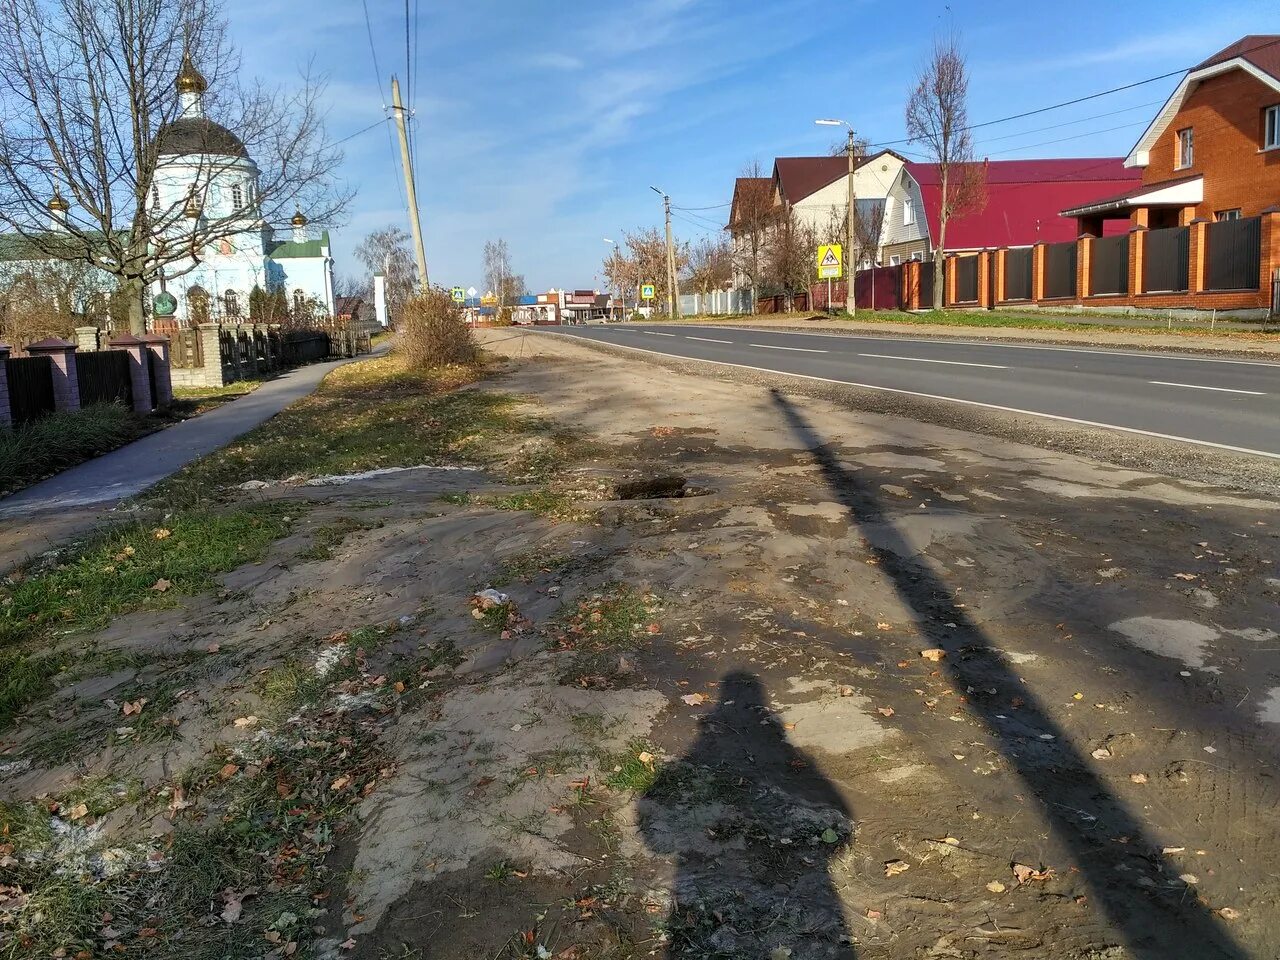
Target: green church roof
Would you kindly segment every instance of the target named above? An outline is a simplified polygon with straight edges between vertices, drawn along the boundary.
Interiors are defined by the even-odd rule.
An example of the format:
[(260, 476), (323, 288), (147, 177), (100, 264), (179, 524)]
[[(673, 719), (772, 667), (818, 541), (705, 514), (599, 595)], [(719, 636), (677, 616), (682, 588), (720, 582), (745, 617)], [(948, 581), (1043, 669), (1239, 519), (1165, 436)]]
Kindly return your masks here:
[(316, 258), (324, 256), (323, 248), (329, 247), (330, 243), (329, 233), (326, 229), (321, 234), (320, 238), (302, 242), (290, 241), (282, 241), (269, 246), (267, 250), (267, 256), (274, 260), (298, 258)]
[[(39, 261), (58, 259), (78, 259), (83, 250), (80, 240), (69, 234), (59, 231), (47, 231), (30, 237), (16, 233), (0, 233), (0, 262)], [(101, 244), (97, 252), (105, 253), (105, 234), (98, 232), (88, 232), (84, 235), (95, 244)], [(127, 245), (128, 231), (118, 231), (116, 237), (118, 243)], [(54, 252), (60, 245), (67, 248), (68, 257), (57, 257)]]

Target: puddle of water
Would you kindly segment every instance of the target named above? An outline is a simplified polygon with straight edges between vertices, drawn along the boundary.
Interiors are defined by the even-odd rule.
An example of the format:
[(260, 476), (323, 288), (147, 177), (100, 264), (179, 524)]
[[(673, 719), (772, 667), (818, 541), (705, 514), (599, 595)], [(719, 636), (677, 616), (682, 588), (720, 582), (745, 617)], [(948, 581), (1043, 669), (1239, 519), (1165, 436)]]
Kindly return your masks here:
[(1262, 722), (1280, 724), (1280, 687), (1270, 689), (1266, 699), (1259, 704), (1258, 719)]
[(1136, 646), (1155, 654), (1180, 660), (1187, 666), (1213, 673), (1220, 672), (1219, 668), (1206, 666), (1206, 647), (1221, 636), (1218, 630), (1193, 621), (1164, 619), (1152, 617), (1136, 617), (1110, 624), (1109, 629), (1119, 633)]

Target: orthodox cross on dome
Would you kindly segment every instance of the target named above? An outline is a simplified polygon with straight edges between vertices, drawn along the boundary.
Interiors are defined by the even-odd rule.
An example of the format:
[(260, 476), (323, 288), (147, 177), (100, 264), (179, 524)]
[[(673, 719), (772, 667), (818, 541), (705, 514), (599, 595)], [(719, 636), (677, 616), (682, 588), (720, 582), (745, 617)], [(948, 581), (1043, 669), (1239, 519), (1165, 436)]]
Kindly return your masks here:
[(175, 83), (181, 108), (180, 115), (185, 118), (203, 118), (202, 96), (207, 89), (207, 82), (203, 76), (196, 68), (190, 56), (189, 50), (184, 50), (182, 62)]

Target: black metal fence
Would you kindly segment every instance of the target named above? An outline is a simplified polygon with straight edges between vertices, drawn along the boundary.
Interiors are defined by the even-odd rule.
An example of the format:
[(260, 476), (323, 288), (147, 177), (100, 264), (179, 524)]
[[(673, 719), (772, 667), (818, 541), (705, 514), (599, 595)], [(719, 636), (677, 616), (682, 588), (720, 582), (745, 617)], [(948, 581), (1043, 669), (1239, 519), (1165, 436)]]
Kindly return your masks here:
[(1108, 237), (1101, 237), (1094, 240), (1091, 249), (1090, 278), (1090, 296), (1124, 294), (1128, 293), (1129, 239), (1127, 235)]
[(75, 358), (81, 406), (97, 403), (118, 402), (131, 406), (133, 398), (128, 354), (121, 350), (79, 352)]
[(1186, 227), (1175, 227), (1148, 231), (1145, 237), (1143, 292), (1182, 292), (1188, 290), (1189, 246), (1190, 230)]
[(1029, 248), (1016, 248), (1007, 250), (1005, 258), (1005, 279), (1004, 300), (1028, 300), (1032, 298), (1033, 290), (1033, 250)]
[(1261, 221), (1259, 217), (1214, 222), (1207, 225), (1205, 236), (1207, 248), (1205, 260), (1205, 290), (1257, 290), (1260, 281)]
[(978, 298), (978, 256), (961, 256), (952, 261), (956, 269), (955, 294), (955, 302), (960, 303), (976, 302)]
[(33, 421), (55, 409), (53, 386), (52, 359), (47, 356), (30, 356), (5, 359), (11, 418), (16, 425)]
[(327, 359), (330, 355), (330, 338), (327, 333), (315, 331), (299, 331), (284, 334), (282, 345), (282, 358), (285, 365), (290, 366)]
[(931, 262), (921, 263), (919, 274), (919, 306), (925, 309), (932, 309), (934, 304), (935, 270), (935, 264)]
[(1045, 298), (1072, 298), (1076, 296), (1077, 246), (1075, 242), (1070, 241), (1045, 245)]

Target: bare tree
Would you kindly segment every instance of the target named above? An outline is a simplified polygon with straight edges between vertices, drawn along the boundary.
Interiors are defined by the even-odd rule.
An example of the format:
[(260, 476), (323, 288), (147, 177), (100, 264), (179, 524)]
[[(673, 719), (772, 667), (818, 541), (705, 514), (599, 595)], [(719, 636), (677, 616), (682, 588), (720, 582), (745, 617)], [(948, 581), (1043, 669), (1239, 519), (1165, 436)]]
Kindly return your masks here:
[(368, 234), (355, 250), (356, 256), (372, 275), (381, 273), (384, 278), (388, 315), (392, 322), (399, 318), (405, 306), (417, 294), (418, 280), (415, 258), (410, 246), (410, 237), (405, 231), (395, 226), (388, 226)]
[(751, 289), (753, 313), (758, 288), (762, 285), (767, 271), (766, 255), (770, 236), (777, 226), (782, 213), (774, 201), (771, 179), (763, 175), (759, 161), (754, 161), (743, 170), (736, 184), (727, 228), (731, 237), (734, 273)]
[[(284, 222), (299, 208), (315, 222), (334, 222), (344, 210), (351, 196), (336, 185), (342, 156), (325, 133), (324, 81), (305, 75), (299, 88), (289, 93), (240, 79), (238, 55), (229, 42), (219, 0), (0, 0), (0, 224), (22, 235), (35, 257), (84, 262), (114, 277), (129, 298), (131, 329), (144, 331), (146, 285), (194, 270), (209, 248)], [(232, 200), (232, 179), (242, 191)], [(170, 190), (179, 181), (191, 189)]]
[(510, 254), (508, 245), (504, 238), (485, 242), (483, 250), (483, 261), (484, 281), (488, 291), (497, 298), (498, 311), (500, 316), (508, 305), (508, 279), (512, 273)]
[(724, 237), (702, 239), (690, 247), (688, 254), (687, 277), (690, 284), (701, 294), (705, 295), (714, 289), (721, 289), (732, 281), (732, 257), (730, 245)]
[(815, 267), (814, 256), (817, 243), (816, 233), (812, 227), (803, 222), (792, 209), (777, 222), (768, 251), (766, 287), (782, 293), (786, 299), (786, 307), (789, 312), (793, 308), (795, 295), (800, 292), (807, 292), (814, 277)]
[[(665, 234), (653, 226), (632, 232), (622, 231), (622, 245), (616, 246), (602, 264), (603, 273), (610, 285), (622, 290), (635, 290), (638, 296), (641, 285), (652, 283), (655, 287), (655, 298), (651, 303), (670, 303)], [(689, 261), (688, 245), (677, 242), (673, 245), (677, 274), (685, 269)]]
[(980, 209), (985, 203), (985, 180), (982, 169), (974, 161), (974, 153), (967, 112), (967, 65), (957, 37), (949, 36), (935, 41), (932, 55), (906, 105), (905, 120), (909, 137), (920, 144), (938, 168), (940, 183), (939, 227), (934, 256), (934, 309), (942, 309), (944, 291), (943, 267), (948, 223), (952, 218)]

